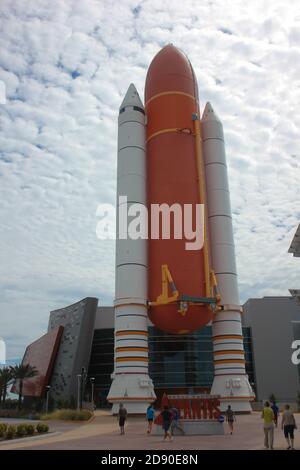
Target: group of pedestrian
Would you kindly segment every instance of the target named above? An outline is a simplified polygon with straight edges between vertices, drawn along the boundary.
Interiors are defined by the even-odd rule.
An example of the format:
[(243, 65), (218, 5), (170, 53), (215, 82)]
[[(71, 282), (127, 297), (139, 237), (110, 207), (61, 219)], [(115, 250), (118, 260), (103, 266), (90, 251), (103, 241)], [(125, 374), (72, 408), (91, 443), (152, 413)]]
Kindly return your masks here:
[(160, 414), (162, 418), (162, 425), (164, 432), (164, 440), (167, 440), (167, 438), (171, 441), (172, 441), (172, 437), (174, 433), (174, 429), (178, 429), (181, 433), (183, 436), (185, 433), (183, 429), (180, 425), (179, 423), (180, 415), (178, 409), (174, 407), (170, 408), (168, 406), (164, 406), (164, 408), (161, 412)]
[[(266, 401), (261, 416), (264, 421), (264, 445), (266, 449), (273, 449), (274, 437), (274, 428), (278, 426), (279, 409), (274, 401), (271, 406), (269, 401)], [(172, 437), (176, 428), (183, 435), (185, 433), (179, 422), (180, 418), (180, 414), (177, 408), (175, 407), (164, 406), (164, 407), (160, 414), (164, 433), (164, 441), (168, 439), (172, 442)], [(288, 446), (286, 450), (294, 449), (294, 430), (297, 428), (295, 418), (288, 404), (286, 404), (285, 409), (282, 415), (281, 426)], [(127, 416), (127, 411), (122, 402), (119, 407), (119, 413), (118, 413), (120, 432), (121, 436), (125, 434), (124, 428)], [(228, 425), (230, 434), (232, 435), (236, 418), (235, 414), (230, 405), (229, 404), (225, 414)], [(149, 405), (146, 414), (146, 418), (148, 422), (147, 433), (151, 435), (154, 420), (155, 418), (155, 411), (153, 405)]]
[[(162, 421), (162, 427), (164, 431), (164, 440), (168, 439), (171, 441), (175, 429), (178, 429), (184, 435), (184, 431), (179, 422), (180, 415), (178, 410), (174, 407), (170, 408), (168, 406), (164, 406), (164, 407), (160, 414)], [(127, 411), (122, 402), (119, 406), (118, 418), (119, 420), (120, 434), (122, 435), (126, 434), (124, 428), (127, 417)], [(146, 414), (146, 418), (148, 422), (147, 433), (151, 435), (154, 420), (155, 418), (155, 411), (153, 405), (149, 405)]]
[[(264, 443), (266, 449), (273, 449), (274, 437), (274, 429), (278, 424), (279, 409), (274, 401), (271, 407), (270, 404), (267, 400), (262, 412), (262, 417), (264, 420), (264, 432), (265, 436)], [(294, 430), (297, 429), (295, 418), (293, 414), (290, 409), (290, 405), (286, 404), (282, 415), (281, 424), (281, 429), (283, 430), (286, 441), (288, 446), (286, 450), (294, 450)]]
[[(274, 428), (278, 426), (279, 409), (275, 401), (270, 406), (270, 402), (266, 401), (261, 416), (264, 420), (264, 445), (266, 449), (273, 449), (274, 439)], [(286, 450), (294, 449), (294, 430), (297, 428), (295, 419), (293, 414), (290, 410), (290, 406), (286, 403), (285, 409), (282, 415), (281, 424), (281, 429), (283, 430), (286, 441), (288, 446)], [(233, 434), (233, 424), (236, 419), (235, 415), (229, 404), (225, 414), (228, 425), (230, 430), (230, 434)]]

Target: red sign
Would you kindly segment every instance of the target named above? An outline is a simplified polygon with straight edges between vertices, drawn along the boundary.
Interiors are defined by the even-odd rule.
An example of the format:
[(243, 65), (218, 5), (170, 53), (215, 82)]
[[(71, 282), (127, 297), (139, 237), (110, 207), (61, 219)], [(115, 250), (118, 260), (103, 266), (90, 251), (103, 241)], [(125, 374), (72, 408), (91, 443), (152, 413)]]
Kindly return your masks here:
[[(173, 407), (177, 409), (179, 413), (179, 419), (188, 420), (218, 420), (221, 414), (219, 407), (220, 403), (218, 396), (202, 395), (175, 395), (167, 396), (165, 393), (160, 404), (162, 409), (167, 406), (171, 409)], [(155, 424), (162, 424), (162, 417), (159, 415), (155, 420)]]

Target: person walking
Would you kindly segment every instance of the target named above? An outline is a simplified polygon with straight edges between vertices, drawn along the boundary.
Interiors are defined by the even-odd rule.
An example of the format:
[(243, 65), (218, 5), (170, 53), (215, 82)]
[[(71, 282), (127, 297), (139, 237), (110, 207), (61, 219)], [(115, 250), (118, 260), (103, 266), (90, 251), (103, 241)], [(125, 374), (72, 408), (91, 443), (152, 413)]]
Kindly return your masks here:
[(273, 449), (274, 435), (274, 413), (270, 406), (270, 402), (266, 401), (262, 413), (261, 417), (264, 419), (264, 436), (265, 434), (264, 444), (266, 449)]
[(285, 410), (282, 415), (281, 428), (284, 432), (284, 435), (286, 439), (288, 445), (287, 450), (291, 450), (290, 449), (294, 450), (294, 430), (297, 429), (296, 422), (293, 414), (290, 410), (290, 407), (287, 403), (285, 406)]
[(164, 432), (164, 442), (168, 437), (170, 442), (173, 440), (172, 437), (170, 430), (170, 428), (173, 416), (168, 406), (164, 406), (164, 408), (161, 413), (162, 421), (162, 425)]
[(148, 406), (146, 414), (148, 422), (148, 426), (147, 433), (150, 434), (152, 430), (153, 423), (155, 415), (155, 411), (152, 404)]
[(174, 434), (174, 430), (177, 429), (181, 432), (182, 435), (186, 434), (184, 430), (179, 423), (180, 415), (180, 414), (177, 408), (176, 407), (172, 407), (170, 410), (172, 414), (171, 428), (171, 432), (173, 436)]
[(123, 435), (125, 434), (124, 425), (125, 427), (125, 422), (127, 418), (127, 411), (123, 404), (121, 403), (120, 402), (118, 414), (119, 420), (120, 434)]
[(279, 410), (278, 406), (277, 406), (275, 401), (273, 401), (272, 404), (271, 409), (273, 410), (274, 416), (274, 423), (277, 429), (278, 422)]
[(231, 436), (233, 433), (233, 424), (236, 419), (235, 414), (231, 408), (231, 405), (228, 405), (228, 407), (225, 413), (226, 417), (226, 422), (227, 420), (230, 431)]

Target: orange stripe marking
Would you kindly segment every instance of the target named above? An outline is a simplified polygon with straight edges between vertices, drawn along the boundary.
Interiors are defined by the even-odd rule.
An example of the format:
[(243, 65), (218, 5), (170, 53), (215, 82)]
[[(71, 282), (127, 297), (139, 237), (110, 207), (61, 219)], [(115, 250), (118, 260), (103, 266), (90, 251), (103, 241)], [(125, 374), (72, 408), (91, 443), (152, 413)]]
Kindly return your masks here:
[(133, 351), (143, 351), (148, 352), (149, 350), (149, 348), (145, 347), (117, 347), (116, 350), (116, 352), (120, 352)]
[(244, 351), (238, 350), (225, 350), (221, 351), (216, 351), (215, 350), (214, 355), (233, 354), (245, 355)]
[(132, 357), (120, 357), (116, 358), (116, 362), (126, 362), (130, 361), (137, 362), (149, 362), (149, 359), (144, 357), (134, 357), (130, 356)]

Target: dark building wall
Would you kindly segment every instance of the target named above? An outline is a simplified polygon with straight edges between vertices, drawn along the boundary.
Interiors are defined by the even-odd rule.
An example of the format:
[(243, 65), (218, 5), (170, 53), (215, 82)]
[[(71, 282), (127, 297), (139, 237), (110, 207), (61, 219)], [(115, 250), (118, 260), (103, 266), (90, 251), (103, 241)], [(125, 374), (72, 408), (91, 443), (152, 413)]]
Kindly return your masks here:
[(295, 322), (300, 322), (300, 308), (293, 297), (265, 297), (260, 299), (249, 299), (243, 307), (243, 324), (251, 328), (253, 352), (255, 368), (257, 400), (263, 400), (268, 399), (270, 394), (274, 394), (278, 401), (287, 402), (295, 402), (300, 388), (298, 369), (291, 361), (292, 350), (291, 345), (295, 338)]
[(77, 374), (80, 374), (83, 366), (87, 370), (89, 365), (96, 311), (97, 309), (98, 299), (88, 297), (76, 303), (61, 309), (50, 312), (50, 316), (48, 330), (49, 331), (61, 325), (64, 327), (62, 338), (51, 380), (51, 398), (56, 401), (61, 399), (68, 400), (73, 396), (76, 400), (77, 392)]

